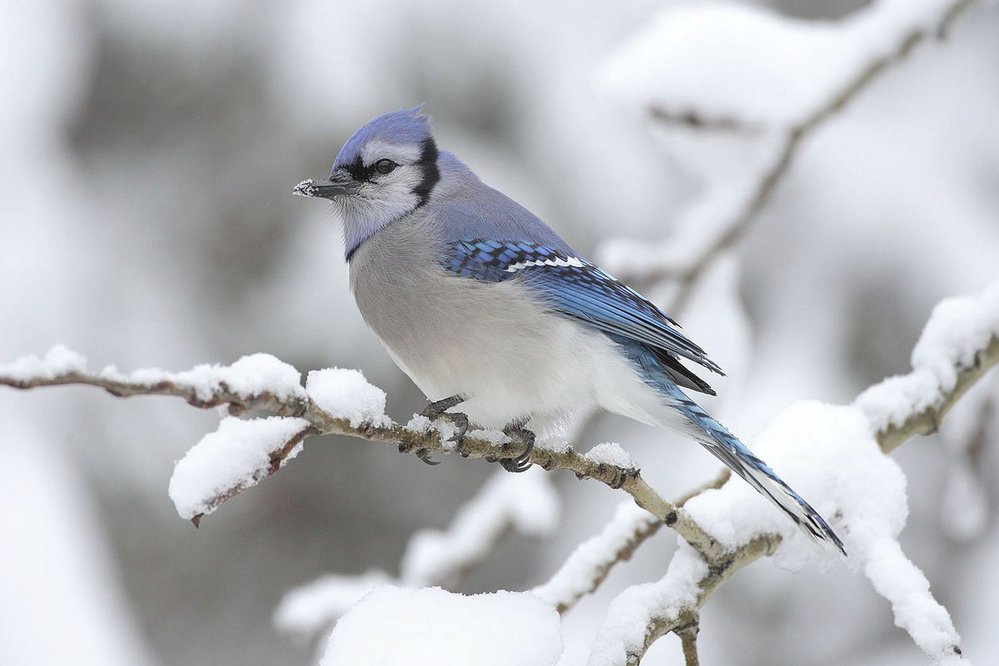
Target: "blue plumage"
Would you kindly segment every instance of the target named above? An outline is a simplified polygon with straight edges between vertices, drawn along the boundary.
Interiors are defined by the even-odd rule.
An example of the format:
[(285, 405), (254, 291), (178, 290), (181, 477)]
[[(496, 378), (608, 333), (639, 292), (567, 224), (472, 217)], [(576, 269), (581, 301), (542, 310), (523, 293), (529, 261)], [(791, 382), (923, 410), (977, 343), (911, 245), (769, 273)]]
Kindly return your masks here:
[(375, 118), (355, 133), (342, 147), (338, 153), (333, 165), (334, 170), (341, 165), (351, 164), (360, 157), (361, 149), (373, 139), (389, 144), (403, 145), (410, 144), (419, 145), (432, 137), (429, 117), (420, 105), (409, 109), (402, 109), (384, 114)]
[(585, 322), (604, 332), (619, 335), (695, 362), (712, 371), (721, 374), (720, 368), (708, 358), (705, 351), (674, 328), (676, 323), (652, 303), (630, 288), (589, 262), (533, 242), (477, 239), (458, 241), (448, 244), (442, 262), (445, 268), (459, 276), (491, 282), (498, 282), (516, 277), (537, 291), (544, 301), (563, 314)]
[[(559, 235), (523, 206), (483, 183), (458, 157), (437, 148), (427, 116), (417, 107), (381, 115), (357, 131), (340, 149), (327, 182), (300, 184), (298, 194), (329, 198), (343, 220), (346, 256), (351, 265), (351, 283), (362, 315), (405, 371), (443, 411), (460, 403), (470, 418), (484, 425), (507, 425), (507, 432), (553, 419), (589, 401), (649, 424), (671, 426), (682, 420), (682, 428), (787, 515), (807, 534), (843, 550), (843, 545), (820, 515), (729, 431), (688, 397), (682, 388), (713, 394), (709, 386), (680, 362), (684, 359), (721, 374), (719, 367), (656, 305), (580, 256)], [(530, 445), (508, 469), (521, 472), (529, 463)]]
[(829, 541), (845, 555), (844, 545), (826, 521), (799, 495), (784, 482), (764, 461), (757, 456), (726, 428), (692, 400), (679, 388), (671, 375), (664, 369), (660, 359), (643, 345), (632, 341), (620, 340), (621, 349), (637, 367), (644, 381), (655, 388), (696, 428), (691, 434), (710, 452), (763, 495), (780, 507), (801, 529), (815, 539)]

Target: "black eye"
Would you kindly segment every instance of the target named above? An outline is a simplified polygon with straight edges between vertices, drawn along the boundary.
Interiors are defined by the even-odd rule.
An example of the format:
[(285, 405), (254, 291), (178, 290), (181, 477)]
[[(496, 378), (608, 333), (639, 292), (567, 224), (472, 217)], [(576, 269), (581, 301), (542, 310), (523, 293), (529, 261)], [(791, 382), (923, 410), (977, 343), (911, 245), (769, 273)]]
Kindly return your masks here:
[(389, 159), (381, 159), (376, 162), (375, 166), (375, 170), (380, 174), (387, 174), (394, 170), (398, 165)]

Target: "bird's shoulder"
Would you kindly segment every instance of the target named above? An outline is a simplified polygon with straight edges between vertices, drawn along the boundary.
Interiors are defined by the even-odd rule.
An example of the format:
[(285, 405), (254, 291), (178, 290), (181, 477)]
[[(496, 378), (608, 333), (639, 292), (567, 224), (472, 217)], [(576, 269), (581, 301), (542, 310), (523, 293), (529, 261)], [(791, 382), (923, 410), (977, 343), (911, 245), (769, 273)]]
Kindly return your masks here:
[(433, 223), (440, 239), (446, 243), (473, 238), (504, 239), (530, 242), (546, 246), (567, 254), (574, 254), (572, 248), (549, 226), (531, 211), (508, 196), (477, 180), (464, 182), (427, 206), (428, 217)]

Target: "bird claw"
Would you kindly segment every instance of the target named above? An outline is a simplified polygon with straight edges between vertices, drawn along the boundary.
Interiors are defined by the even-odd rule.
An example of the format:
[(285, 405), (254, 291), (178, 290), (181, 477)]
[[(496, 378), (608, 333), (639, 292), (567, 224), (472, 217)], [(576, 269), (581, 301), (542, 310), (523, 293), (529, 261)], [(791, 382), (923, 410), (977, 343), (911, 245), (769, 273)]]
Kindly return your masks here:
[(514, 422), (504, 427), (503, 432), (511, 439), (511, 443), (519, 441), (523, 444), (523, 448), (520, 454), (513, 458), (505, 458), (498, 461), (501, 466), (507, 471), (513, 473), (522, 473), (529, 469), (532, 465), (530, 461), (530, 455), (534, 448), (535, 440), (535, 434), (531, 431), (524, 428), (522, 422)]
[(421, 461), (428, 465), (435, 466), (440, 464), (440, 461), (436, 461), (431, 458), (428, 449), (422, 448), (416, 451), (416, 455)]
[[(464, 438), (469, 428), (469, 421), (467, 415), (459, 412), (449, 412), (445, 411), (465, 401), (461, 395), (456, 395), (437, 401), (431, 402), (420, 414), (432, 421), (443, 419), (449, 421), (457, 430), (447, 441), (455, 442), (455, 451), (467, 459), (469, 453), (463, 446)], [(426, 464), (440, 464), (430, 460), (425, 449), (422, 456), (418, 450), (417, 454)]]

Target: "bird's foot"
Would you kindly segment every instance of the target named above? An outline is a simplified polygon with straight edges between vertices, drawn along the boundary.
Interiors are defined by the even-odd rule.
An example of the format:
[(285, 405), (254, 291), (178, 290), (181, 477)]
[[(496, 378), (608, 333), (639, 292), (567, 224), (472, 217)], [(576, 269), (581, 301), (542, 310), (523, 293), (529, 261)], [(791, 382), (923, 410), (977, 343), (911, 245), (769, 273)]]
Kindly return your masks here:
[[(415, 455), (423, 462), (429, 465), (437, 465), (439, 462), (432, 460), (429, 452), (426, 448), (420, 447), (415, 451)], [(403, 441), (398, 444), (398, 452), (405, 454), (411, 453), (416, 446), (413, 442)]]
[(504, 427), (503, 431), (511, 440), (506, 446), (519, 444), (523, 447), (521, 451), (515, 458), (505, 458), (498, 461), (501, 466), (508, 472), (517, 473), (523, 472), (530, 468), (532, 464), (529, 459), (535, 443), (535, 433), (523, 427), (525, 421), (514, 421)]
[[(447, 441), (455, 442), (455, 450), (463, 457), (468, 457), (468, 453), (463, 446), (465, 435), (469, 428), (469, 421), (466, 414), (445, 411), (463, 402), (465, 398), (459, 395), (454, 395), (438, 401), (432, 402), (422, 411), (421, 415), (433, 421), (444, 419), (448, 421), (455, 427), (456, 431)], [(426, 449), (420, 449), (415, 454), (425, 463), (432, 466), (440, 463), (431, 459), (429, 453)]]

